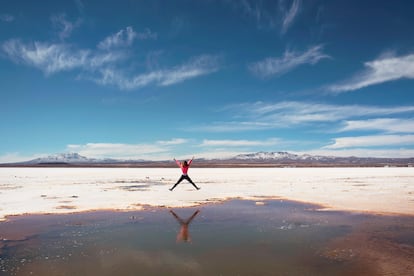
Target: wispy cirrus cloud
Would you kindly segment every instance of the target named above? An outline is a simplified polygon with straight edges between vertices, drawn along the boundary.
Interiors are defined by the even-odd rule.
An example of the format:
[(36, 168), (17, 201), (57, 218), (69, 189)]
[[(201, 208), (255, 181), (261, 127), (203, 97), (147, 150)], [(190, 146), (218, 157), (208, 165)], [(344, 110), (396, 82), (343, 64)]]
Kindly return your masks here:
[(267, 122), (249, 121), (239, 121), (233, 120), (235, 121), (223, 121), (211, 122), (210, 124), (206, 124), (202, 125), (198, 124), (197, 126), (188, 126), (183, 130), (191, 131), (214, 132), (238, 132), (258, 130), (262, 130), (276, 128), (275, 124)]
[(262, 146), (271, 146), (276, 145), (282, 143), (282, 139), (273, 138), (272, 139), (260, 140), (213, 140), (207, 139), (203, 140), (200, 146), (205, 147), (241, 147)]
[(335, 138), (333, 144), (323, 147), (329, 149), (353, 148), (358, 147), (368, 147), (385, 146), (389, 147), (402, 146), (414, 146), (414, 135), (370, 135), (368, 136), (363, 136), (343, 137)]
[[(293, 1), (290, 7), (287, 11), (284, 12), (283, 17), (281, 31), (282, 34), (286, 33), (289, 28), (293, 23), (300, 9), (301, 1), (299, 0), (293, 0)], [(279, 2), (282, 3), (282, 1)]]
[(106, 64), (111, 64), (124, 58), (123, 54), (119, 52), (105, 53), (94, 52), (90, 50), (81, 50), (72, 48), (70, 45), (62, 43), (58, 44), (53, 44), (42, 42), (24, 43), (17, 39), (12, 39), (3, 43), (1, 48), (6, 55), (16, 63), (32, 66), (42, 71), (47, 75), (49, 75), (63, 71), (68, 71), (76, 69), (87, 70), (91, 70)]
[(112, 35), (107, 37), (102, 41), (98, 44), (98, 48), (108, 50), (112, 48), (122, 47), (126, 47), (132, 45), (133, 41), (137, 37), (137, 33), (134, 31), (132, 27), (128, 26), (124, 31), (123, 29)]
[(367, 131), (374, 130), (383, 131), (387, 133), (414, 133), (414, 119), (392, 118), (374, 118), (376, 119), (356, 120), (348, 120), (344, 122), (344, 126), (338, 130), (339, 132), (354, 131)]
[(331, 149), (323, 148), (322, 149), (318, 149), (296, 152), (298, 154), (306, 154), (327, 156), (350, 157), (350, 156), (365, 157), (390, 158), (412, 158), (414, 155), (414, 149), (401, 148), (395, 149), (397, 148), (388, 149), (390, 148), (349, 148)]
[(185, 152), (188, 147), (194, 146), (195, 141), (190, 139), (182, 138), (174, 138), (167, 140), (160, 140), (147, 143), (97, 143), (71, 144), (66, 146), (66, 152), (76, 152), (84, 156), (91, 158), (108, 158), (138, 160), (136, 159), (155, 160), (171, 160), (176, 150), (182, 148), (181, 152)]
[[(265, 27), (274, 28), (277, 26), (277, 6), (272, 6), (268, 7), (264, 6), (263, 2), (259, 1), (244, 0), (238, 1), (229, 1), (232, 5), (238, 9), (240, 9), (248, 16), (255, 19), (256, 23), (259, 28)], [(279, 4), (276, 1), (275, 4)]]
[(132, 27), (128, 27), (106, 38), (98, 44), (98, 49), (78, 49), (73, 45), (65, 43), (54, 43), (34, 41), (34, 42), (25, 43), (18, 39), (11, 39), (2, 43), (0, 47), (0, 51), (15, 63), (33, 67), (42, 71), (47, 75), (51, 75), (59, 72), (70, 71), (75, 71), (79, 73), (78, 79), (84, 79), (91, 80), (102, 85), (113, 85), (125, 90), (130, 90), (144, 87), (148, 85), (167, 86), (179, 83), (196, 77), (213, 73), (219, 69), (219, 60), (218, 56), (208, 55), (202, 55), (191, 58), (187, 62), (172, 67), (147, 71), (138, 73), (127, 73), (122, 67), (125, 63), (131, 54), (123, 49), (132, 45), (134, 39), (152, 39), (156, 35), (147, 29), (141, 33), (135, 32)]
[(400, 79), (414, 79), (414, 54), (411, 54), (403, 56), (396, 56), (392, 54), (387, 54), (375, 60), (364, 63), (365, 69), (349, 79), (339, 83), (328, 86), (328, 90), (334, 93), (340, 93), (354, 91), (366, 87)]
[(107, 50), (114, 49), (112, 48), (128, 47), (132, 45), (135, 39), (143, 40), (150, 39), (157, 39), (157, 33), (152, 32), (148, 27), (142, 32), (136, 32), (130, 25), (124, 29), (122, 29), (116, 33), (111, 35), (107, 37), (99, 43), (97, 47), (100, 49)]
[(173, 145), (179, 145), (188, 143), (190, 141), (189, 139), (181, 138), (172, 138), (174, 139), (158, 141), (157, 140), (157, 144), (168, 146)]
[(148, 28), (147, 27), (144, 31), (140, 32), (137, 33), (137, 37), (139, 40), (156, 39), (158, 38), (158, 34), (157, 33), (152, 31)]
[(114, 85), (123, 90), (130, 90), (140, 88), (152, 84), (159, 86), (167, 86), (179, 83), (196, 77), (213, 73), (219, 69), (219, 65), (217, 56), (203, 55), (191, 59), (191, 60), (181, 65), (166, 69), (156, 70), (132, 76), (128, 76), (124, 73), (109, 67), (100, 70), (100, 76), (92, 78), (94, 81), (103, 85)]
[(81, 25), (81, 21), (82, 20), (78, 19), (74, 22), (70, 22), (66, 17), (66, 14), (56, 14), (51, 16), (51, 20), (53, 25), (57, 30), (58, 28), (58, 34), (61, 41), (63, 41), (70, 36), (74, 29), (75, 29)]
[(278, 29), (283, 36), (293, 24), (299, 13), (301, 9), (301, 0), (296, 0), (288, 1), (284, 0), (272, 1), (239, 0), (238, 0), (236, 1), (226, 1), (226, 3), (231, 3), (237, 10), (241, 10), (244, 14), (251, 18), (255, 19), (257, 27), (260, 29)]
[(15, 17), (13, 15), (7, 14), (0, 14), (0, 21), (7, 22), (7, 23), (11, 22), (15, 20)]
[(236, 111), (246, 115), (252, 118), (263, 118), (267, 121), (278, 121), (283, 124), (287, 123), (292, 124), (297, 124), (315, 122), (328, 122), (337, 121), (349, 118), (384, 115), (397, 114), (409, 112), (414, 112), (414, 106), (402, 106), (388, 107), (357, 105), (341, 105), (307, 102), (285, 101), (286, 102), (272, 103), (259, 102), (251, 103), (247, 103), (236, 105), (228, 106), (227, 109)]
[(177, 83), (189, 79), (199, 76), (209, 74), (215, 72), (219, 69), (219, 57), (214, 55), (203, 55), (193, 58), (189, 61), (179, 66), (174, 67), (171, 69), (163, 70), (159, 71), (162, 72), (163, 76), (161, 79), (160, 84), (161, 86), (165, 86)]
[(80, 153), (78, 154), (92, 158), (109, 158), (132, 159), (145, 159), (151, 156), (157, 158), (158, 155), (162, 155), (170, 150), (168, 148), (161, 145), (155, 144), (134, 144), (112, 143), (88, 143), (86, 144), (73, 144), (67, 146), (67, 151)]
[(323, 53), (323, 45), (317, 45), (311, 47), (307, 50), (303, 52), (299, 52), (287, 50), (284, 53), (282, 57), (268, 57), (260, 61), (251, 64), (247, 67), (254, 75), (265, 78), (272, 76), (279, 76), (285, 74), (290, 71), (302, 65), (308, 64), (313, 65), (317, 63), (323, 59), (330, 58), (330, 56)]
[[(330, 124), (329, 132), (334, 132), (343, 131), (340, 125), (343, 121), (355, 118), (364, 118), (371, 119), (376, 116), (386, 116), (414, 112), (414, 106), (404, 106), (386, 107), (358, 105), (339, 105), (309, 102), (284, 101), (286, 102), (272, 103), (259, 102), (230, 105), (221, 110), (221, 112), (228, 112), (229, 121), (213, 122), (208, 125), (190, 127), (188, 130), (193, 131), (222, 132), (233, 132), (259, 130), (277, 128), (290, 128), (305, 125), (312, 125), (322, 123), (326, 123)], [(334, 122), (335, 127), (331, 126)]]
[(82, 1), (83, 0), (74, 0), (76, 6), (78, 11), (80, 14), (84, 14), (85, 7)]

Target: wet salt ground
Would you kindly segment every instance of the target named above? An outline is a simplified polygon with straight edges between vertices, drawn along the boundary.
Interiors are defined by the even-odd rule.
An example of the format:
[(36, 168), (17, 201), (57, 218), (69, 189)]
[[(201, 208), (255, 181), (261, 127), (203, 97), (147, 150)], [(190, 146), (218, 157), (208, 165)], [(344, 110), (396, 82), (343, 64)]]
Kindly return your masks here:
[[(150, 208), (144, 211), (126, 212), (93, 212), (63, 215), (39, 215), (12, 217), (9, 221), (0, 223), (0, 275), (353, 275), (382, 275), (384, 271), (376, 263), (379, 257), (374, 254), (386, 251), (384, 258), (395, 262), (389, 263), (406, 270), (394, 271), (399, 275), (411, 269), (409, 261), (414, 254), (414, 217), (386, 217), (352, 213), (316, 211), (320, 206), (280, 200), (264, 200), (259, 202), (243, 200), (231, 200), (224, 203), (191, 208)], [(178, 238), (181, 228), (180, 221), (174, 217), (171, 210), (183, 221), (195, 215), (187, 227), (191, 242), (186, 242)], [(366, 251), (371, 245), (371, 241), (375, 242), (374, 252)]]
[(198, 204), (217, 202), (231, 198), (255, 199), (265, 197), (282, 198), (305, 202), (311, 202), (323, 205), (330, 210), (343, 210), (414, 215), (414, 170), (410, 168), (222, 168), (194, 168), (190, 175), (202, 189), (197, 192), (191, 184), (183, 182), (171, 193), (168, 189), (178, 180), (180, 170), (176, 168), (0, 168), (0, 221), (9, 215), (16, 215), (30, 213), (65, 213), (107, 209), (138, 210), (143, 205), (177, 207), (186, 207)]

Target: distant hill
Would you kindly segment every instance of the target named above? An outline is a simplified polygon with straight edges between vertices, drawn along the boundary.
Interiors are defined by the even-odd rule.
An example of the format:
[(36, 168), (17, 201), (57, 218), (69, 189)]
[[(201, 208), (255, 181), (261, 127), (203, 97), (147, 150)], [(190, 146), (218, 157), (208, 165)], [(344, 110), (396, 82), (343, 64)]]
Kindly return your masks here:
[[(287, 152), (257, 152), (255, 153), (237, 155), (231, 158), (221, 159), (213, 159), (197, 158), (193, 166), (202, 167), (320, 167), (349, 166), (414, 166), (414, 158), (383, 158), (361, 157), (342, 157), (311, 155), (307, 154), (299, 155)], [(27, 166), (31, 167), (54, 166), (66, 167), (64, 166), (81, 167), (172, 167), (176, 164), (170, 160), (161, 161), (143, 160), (128, 160), (112, 159), (108, 158), (104, 159), (88, 158), (77, 153), (62, 153), (18, 163), (1, 164), (1, 166)]]
[(45, 157), (37, 158), (32, 160), (16, 163), (13, 164), (24, 165), (51, 165), (55, 164), (59, 165), (70, 164), (116, 164), (122, 163), (135, 162), (141, 162), (144, 160), (132, 160), (134, 161), (127, 160), (123, 160), (107, 158), (104, 159), (88, 158), (77, 153), (61, 153), (59, 154), (52, 155)]
[(20, 162), (20, 164), (52, 164), (56, 163), (63, 164), (77, 164), (98, 163), (105, 163), (118, 162), (118, 160), (112, 159), (99, 159), (89, 158), (82, 156), (77, 153), (62, 153), (60, 154), (50, 155), (50, 156), (38, 158), (28, 161), (24, 162)]
[(37, 158), (29, 161), (23, 162), (20, 163), (27, 164), (38, 164), (47, 163), (45, 164), (51, 163), (49, 164), (58, 163), (62, 164), (79, 163), (89, 163), (100, 162), (96, 159), (92, 159), (82, 156), (77, 153), (62, 153), (60, 154), (52, 155), (45, 157)]
[(272, 163), (276, 164), (298, 166), (334, 166), (338, 165), (343, 166), (379, 166), (394, 165), (405, 166), (414, 165), (414, 158), (385, 158), (363, 157), (348, 157), (326, 156), (305, 154), (301, 155), (285, 152), (259, 152), (255, 153), (237, 155), (232, 159), (236, 161), (245, 161), (251, 163)]

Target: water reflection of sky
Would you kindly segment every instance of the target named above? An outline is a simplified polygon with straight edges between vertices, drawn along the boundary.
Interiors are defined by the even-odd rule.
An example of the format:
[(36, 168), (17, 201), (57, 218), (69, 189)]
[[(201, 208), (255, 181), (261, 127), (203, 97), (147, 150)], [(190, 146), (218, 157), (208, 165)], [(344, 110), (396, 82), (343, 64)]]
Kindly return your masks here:
[(403, 218), (397, 221), (368, 215), (336, 212), (319, 212), (314, 205), (277, 200), (270, 200), (259, 202), (240, 200), (234, 200), (222, 204), (208, 205), (199, 208), (155, 209), (133, 212), (99, 212), (82, 214), (18, 217), (0, 225), (1, 236), (0, 275), (221, 275), (348, 275), (356, 272), (370, 273), (372, 268), (351, 249), (337, 249), (330, 246), (333, 241), (349, 235), (360, 226), (368, 222), (372, 224), (396, 223), (403, 226), (400, 240), (412, 240), (413, 218)]

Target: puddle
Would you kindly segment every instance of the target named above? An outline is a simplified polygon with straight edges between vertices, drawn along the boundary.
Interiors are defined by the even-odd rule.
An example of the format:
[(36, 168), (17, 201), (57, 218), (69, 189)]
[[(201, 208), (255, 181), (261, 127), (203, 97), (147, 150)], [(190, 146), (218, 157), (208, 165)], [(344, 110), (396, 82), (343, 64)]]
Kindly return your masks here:
[(9, 221), (0, 223), (0, 275), (210, 275), (383, 275), (391, 270), (398, 275), (407, 275), (412, 270), (414, 217), (396, 217), (338, 212), (317, 211), (320, 206), (281, 200), (263, 200), (259, 202), (243, 200), (232, 200), (220, 204), (206, 205), (196, 208), (150, 208), (142, 211), (126, 212), (101, 211), (64, 215), (35, 215), (11, 217)]

